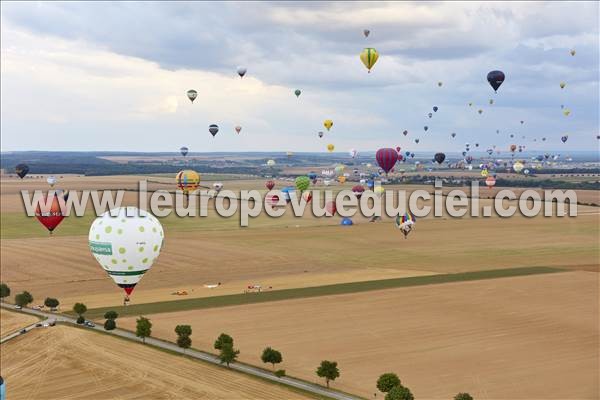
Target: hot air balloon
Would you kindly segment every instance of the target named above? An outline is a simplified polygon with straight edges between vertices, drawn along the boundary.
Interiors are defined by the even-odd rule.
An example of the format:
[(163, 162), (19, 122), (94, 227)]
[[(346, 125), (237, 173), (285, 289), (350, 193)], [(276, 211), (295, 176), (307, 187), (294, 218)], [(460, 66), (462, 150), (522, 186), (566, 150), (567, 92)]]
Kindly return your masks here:
[(188, 147), (187, 147), (184, 146), (180, 148), (180, 152), (184, 157), (188, 154), (189, 150)]
[(290, 186), (280, 189), (284, 197), (285, 201), (289, 203), (291, 200), (291, 196), (295, 195), (295, 188)]
[(275, 182), (272, 180), (268, 180), (265, 184), (266, 187), (269, 191), (273, 189), (275, 185)]
[(324, 133), (321, 131), (318, 132), (318, 137), (321, 138), (323, 137)]
[(410, 157), (413, 158), (415, 157), (415, 153), (411, 152)]
[(473, 160), (473, 157), (469, 155), (469, 156), (466, 157), (465, 160), (467, 163), (467, 164), (471, 164)]
[(437, 153), (434, 155), (434, 159), (438, 164), (442, 164), (444, 161), (446, 157), (446, 155), (445, 154), (440, 152), (441, 153)]
[(416, 219), (412, 213), (406, 213), (401, 216), (400, 214), (396, 217), (395, 224), (398, 229), (404, 234), (404, 238), (406, 239), (408, 235), (412, 230)]
[(383, 186), (379, 185), (377, 186), (375, 186), (373, 192), (379, 197), (381, 197), (385, 191), (385, 188)]
[(267, 161), (267, 166), (272, 167), (276, 164), (275, 160), (271, 159)]
[(234, 128), (237, 133), (239, 134), (241, 132), (242, 128), (242, 127), (238, 125), (239, 126), (237, 126)]
[(456, 137), (456, 133), (451, 133), (451, 137), (454, 138)]
[(50, 187), (54, 187), (55, 183), (56, 185), (57, 180), (55, 176), (48, 176), (46, 180)]
[(279, 202), (279, 195), (269, 194), (265, 197), (265, 203), (271, 206), (272, 207), (277, 206)]
[(561, 89), (565, 89), (563, 88), (567, 85), (566, 84), (565, 82), (561, 82), (559, 85)]
[(333, 121), (329, 119), (328, 119), (323, 122), (324, 127), (329, 131), (333, 125)]
[(127, 296), (130, 295), (143, 276), (152, 266), (158, 257), (162, 248), (164, 237), (162, 225), (154, 216), (144, 210), (140, 210), (134, 207), (121, 207), (109, 211), (94, 220), (90, 228), (89, 235), (89, 247), (93, 255), (100, 265), (119, 287), (123, 288)]
[(210, 124), (212, 125), (209, 125), (209, 131), (212, 135), (214, 138), (217, 133), (218, 133), (219, 129), (218, 125), (214, 124)]
[(571, 51), (570, 49), (570, 52), (571, 56), (575, 56), (576, 52), (573, 48)]
[(333, 152), (335, 148), (336, 147), (332, 144), (328, 144), (327, 147), (328, 152)]
[(379, 56), (378, 52), (373, 48), (366, 48), (360, 53), (360, 58), (363, 63), (368, 70), (369, 74), (371, 69), (377, 61)]
[(520, 122), (521, 125), (525, 123), (524, 122), (522, 119)]
[(178, 172), (176, 176), (176, 182), (177, 188), (185, 194), (189, 194), (189, 192), (193, 192), (199, 187), (200, 181), (200, 175), (192, 170), (183, 170)]
[(475, 143), (475, 147), (479, 147), (479, 143)]
[(563, 143), (567, 143), (566, 142), (568, 139), (568, 135), (565, 135), (561, 137), (561, 140)]
[(564, 108), (563, 113), (565, 116), (569, 116), (571, 112), (569, 109), (565, 109)]
[(488, 170), (486, 169), (482, 169), (481, 173), (480, 173), (482, 177), (487, 177), (488, 175)]
[(520, 161), (518, 161), (513, 164), (513, 169), (516, 173), (520, 173), (523, 170), (524, 166)]
[(511, 145), (510, 146), (510, 151), (514, 153), (517, 148), (518, 147), (514, 144), (513, 144)]
[(404, 136), (407, 136), (408, 132), (407, 130), (404, 130), (403, 133)]
[(366, 29), (365, 30), (364, 28), (363, 33), (365, 37), (365, 38), (369, 36), (370, 32), (370, 30)]
[(48, 194), (44, 195), (43, 199), (38, 202), (35, 213), (36, 217), (41, 224), (52, 234), (54, 230), (62, 221), (65, 217), (62, 213), (59, 196), (64, 196), (63, 191), (58, 191), (53, 194), (51, 203), (48, 198)]
[(428, 117), (431, 118), (432, 118), (433, 114), (432, 113), (428, 113)]
[(289, 158), (293, 156), (294, 153), (289, 151), (287, 153), (286, 151), (286, 156)]
[(310, 185), (310, 178), (307, 176), (298, 176), (295, 181), (296, 189), (301, 192), (305, 191)]
[(349, 153), (352, 158), (355, 158), (356, 157), (358, 153), (356, 149), (350, 149)]
[(364, 188), (362, 185), (356, 185), (352, 187), (352, 192), (357, 196), (355, 197), (360, 198), (365, 189)]
[(500, 71), (494, 70), (496, 71), (492, 71), (487, 74), (487, 80), (494, 90), (496, 92), (500, 86), (501, 86), (505, 79), (505, 74), (501, 71)]
[(28, 165), (21, 163), (17, 165), (16, 164), (15, 170), (16, 174), (22, 179), (28, 174), (29, 170), (29, 169)]
[(395, 149), (389, 148), (380, 148), (376, 153), (376, 160), (381, 169), (387, 174), (393, 168), (396, 163), (398, 159), (398, 155)]
[(340, 223), (340, 225), (345, 226), (351, 226), (353, 225), (353, 221), (349, 218), (347, 217), (343, 217)]
[(317, 174), (315, 172), (311, 172), (307, 174), (307, 175), (311, 181), (313, 181), (317, 178)]
[(483, 112), (482, 108), (481, 110), (480, 108), (478, 111), (479, 114), (482, 114)]
[(474, 104), (471, 102), (468, 103), (469, 107), (470, 107)]
[(339, 176), (343, 175), (345, 168), (345, 166), (341, 164), (340, 164), (335, 167), (335, 173)]
[(298, 99), (301, 94), (301, 90), (300, 89), (296, 89), (294, 92), (294, 94), (295, 94)]
[(328, 201), (325, 206), (327, 216), (333, 216), (335, 215), (337, 210), (335, 201)]
[(443, 85), (443, 84), (444, 83), (440, 81), (437, 83), (439, 88), (440, 87)]
[(486, 186), (491, 189), (492, 188), (494, 187), (496, 183), (496, 179), (492, 176), (488, 176), (485, 181)]
[(489, 99), (489, 104), (492, 105), (494, 104), (494, 100), (493, 99)]
[(345, 177), (347, 176), (338, 176), (338, 178), (337, 178), (340, 183), (343, 184), (345, 183), (347, 178)]
[(438, 107), (437, 106), (433, 106), (433, 111), (436, 112), (438, 111)]
[(246, 67), (238, 66), (237, 71), (237, 72), (241, 79), (246, 73), (247, 71), (247, 69)]
[(417, 145), (420, 141), (421, 140), (417, 138), (414, 140)]
[(424, 131), (427, 131), (428, 130), (428, 126), (424, 126)]
[(197, 91), (195, 90), (188, 90), (187, 92), (187, 96), (189, 100), (193, 103), (194, 101), (197, 97)]

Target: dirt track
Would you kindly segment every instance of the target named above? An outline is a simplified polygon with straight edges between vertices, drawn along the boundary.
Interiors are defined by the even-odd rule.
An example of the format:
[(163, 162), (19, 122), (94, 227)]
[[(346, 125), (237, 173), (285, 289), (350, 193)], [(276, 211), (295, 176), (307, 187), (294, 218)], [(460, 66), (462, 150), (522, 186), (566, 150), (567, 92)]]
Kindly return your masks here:
[(10, 399), (55, 400), (81, 398), (102, 400), (115, 399), (271, 399), (305, 399), (306, 397), (281, 387), (250, 378), (244, 375), (162, 352), (142, 345), (71, 327), (57, 326), (53, 328), (37, 328), (27, 334), (2, 345), (1, 359), (2, 372)]
[[(196, 333), (192, 336), (196, 348), (209, 349), (218, 333), (227, 332), (234, 337), (243, 361), (260, 364), (259, 354), (264, 347), (271, 346), (282, 351), (284, 360), (283, 366), (290, 374), (312, 381), (317, 380), (313, 370), (323, 358), (339, 361), (341, 376), (333, 387), (372, 398), (378, 374), (395, 371), (419, 399), (448, 399), (460, 391), (467, 391), (476, 398), (499, 399), (586, 399), (599, 398), (598, 273), (578, 271), (555, 274), (410, 288), (245, 306), (152, 315), (155, 335), (174, 340), (173, 328), (177, 324), (191, 324)], [(119, 321), (122, 326), (132, 326), (132, 319)]]

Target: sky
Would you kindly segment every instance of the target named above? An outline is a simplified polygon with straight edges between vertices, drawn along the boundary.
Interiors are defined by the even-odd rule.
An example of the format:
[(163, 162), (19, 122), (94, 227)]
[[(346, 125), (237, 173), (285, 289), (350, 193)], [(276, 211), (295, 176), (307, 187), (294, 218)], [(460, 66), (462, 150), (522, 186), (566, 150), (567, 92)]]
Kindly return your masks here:
[[(1, 2), (1, 151), (40, 150), (175, 151), (185, 145), (193, 152), (230, 151), (325, 151), (329, 142), (339, 151), (372, 151), (384, 146), (416, 151), (462, 151), (466, 142), (505, 149), (512, 143), (525, 145), (528, 150), (593, 150), (599, 147), (599, 2), (317, 2), (146, 2)], [(375, 47), (381, 56), (369, 74), (358, 57), (365, 47)], [(507, 78), (495, 95), (485, 78), (490, 70), (502, 70)], [(188, 89), (198, 90), (198, 97), (193, 104), (185, 97)], [(221, 128), (214, 139), (208, 131), (210, 123)], [(335, 121), (330, 132), (322, 126), (325, 118)], [(244, 79), (236, 75), (237, 66), (248, 68)], [(233, 128), (238, 124), (243, 129), (238, 136)], [(303, 91), (298, 99), (294, 94), (295, 88)], [(567, 144), (560, 141), (562, 135), (568, 135)], [(572, 112), (564, 117), (562, 106)], [(372, 32), (365, 39), (364, 28)]]

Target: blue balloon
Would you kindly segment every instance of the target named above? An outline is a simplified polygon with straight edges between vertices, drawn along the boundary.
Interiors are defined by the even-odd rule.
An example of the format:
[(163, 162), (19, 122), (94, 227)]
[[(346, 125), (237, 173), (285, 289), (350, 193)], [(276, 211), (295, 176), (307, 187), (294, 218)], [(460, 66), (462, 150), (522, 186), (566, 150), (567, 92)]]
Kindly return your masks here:
[(367, 180), (367, 187), (372, 190), (374, 187), (374, 182), (373, 180), (369, 180), (368, 182)]
[(317, 178), (317, 174), (313, 172), (311, 172), (307, 175), (309, 178), (309, 179), (313, 180)]
[(351, 219), (346, 217), (342, 219), (340, 225), (346, 226), (350, 226), (354, 224), (353, 223)]

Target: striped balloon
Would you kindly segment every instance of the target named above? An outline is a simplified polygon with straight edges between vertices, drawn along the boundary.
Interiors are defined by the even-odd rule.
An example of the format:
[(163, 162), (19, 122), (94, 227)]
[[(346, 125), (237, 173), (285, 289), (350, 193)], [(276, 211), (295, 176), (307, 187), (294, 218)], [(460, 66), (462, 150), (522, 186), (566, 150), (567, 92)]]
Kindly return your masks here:
[(187, 193), (192, 192), (199, 187), (200, 179), (200, 175), (192, 170), (181, 170), (176, 176), (176, 184), (178, 189), (183, 191), (184, 194), (189, 194)]
[(387, 174), (393, 168), (396, 163), (398, 159), (398, 154), (395, 149), (391, 148), (380, 148), (376, 153), (376, 159), (378, 164), (383, 171)]

